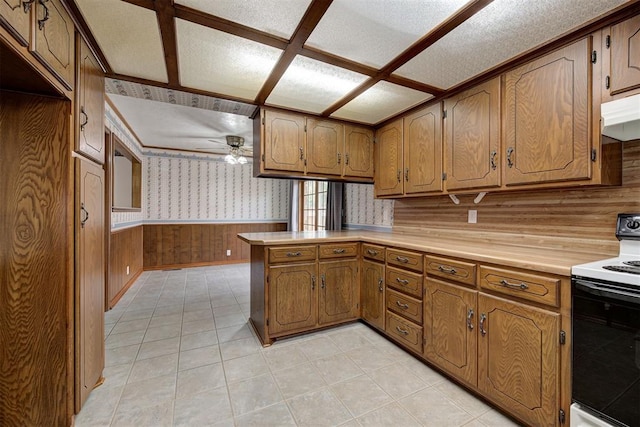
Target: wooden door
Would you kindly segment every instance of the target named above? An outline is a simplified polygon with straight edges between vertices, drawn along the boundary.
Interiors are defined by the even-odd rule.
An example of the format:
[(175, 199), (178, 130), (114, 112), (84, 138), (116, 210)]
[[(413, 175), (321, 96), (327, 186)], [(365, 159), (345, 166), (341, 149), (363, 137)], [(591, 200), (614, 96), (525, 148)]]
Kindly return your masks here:
[(528, 184), (585, 179), (591, 178), (591, 142), (589, 128), (589, 104), (590, 40), (584, 39), (515, 69), (505, 74), (505, 163), (504, 161), (506, 185)]
[(102, 164), (105, 160), (104, 126), (103, 122), (104, 112), (104, 89), (105, 85), (103, 72), (96, 59), (83, 39), (79, 37), (78, 62), (78, 86), (76, 91), (77, 95), (76, 127), (77, 142), (76, 149)]
[(502, 404), (509, 411), (515, 414), (529, 425), (555, 425), (558, 414), (559, 390), (559, 314), (479, 293), (478, 298), (478, 387), (484, 395)]
[(270, 335), (275, 335), (290, 331), (309, 329), (317, 325), (317, 312), (316, 263), (303, 263), (294, 265), (273, 266), (269, 267), (268, 286), (269, 303), (268, 326)]
[(18, 42), (24, 46), (28, 46), (29, 41), (30, 19), (31, 18), (30, 11), (32, 7), (32, 4), (23, 2), (25, 0), (0, 0), (0, 24), (4, 27), (15, 37)]
[(611, 27), (610, 44), (611, 65), (610, 88), (611, 93), (614, 94), (640, 87), (640, 14), (634, 17)]
[(305, 120), (303, 116), (299, 115), (277, 112), (269, 110), (264, 110), (263, 122), (264, 130), (263, 147), (264, 165), (264, 169), (297, 172), (304, 172), (305, 168), (305, 149), (304, 145), (305, 137)]
[(374, 153), (373, 130), (367, 128), (349, 125), (345, 125), (345, 146), (343, 174), (346, 177), (354, 177), (369, 178), (373, 179), (374, 171)]
[(359, 293), (358, 270), (358, 263), (357, 259), (348, 260), (321, 262), (319, 264), (320, 290), (318, 308), (319, 317), (318, 318), (319, 324), (323, 324), (358, 318), (359, 310)]
[(426, 279), (426, 294), (424, 300), (424, 336), (425, 340), (424, 353), (428, 359), (466, 383), (475, 387), (477, 383), (477, 313), (476, 304), (477, 292), (433, 279)]
[(361, 286), (361, 295), (362, 319), (374, 327), (384, 330), (385, 308), (384, 293), (384, 264), (365, 260), (362, 262), (363, 268)]
[(444, 101), (445, 114), (445, 159), (446, 187), (448, 191), (467, 189), (496, 187), (500, 185), (500, 175), (498, 154), (500, 149), (500, 78), (495, 78)]
[(442, 191), (442, 129), (441, 104), (439, 103), (404, 118), (404, 145), (403, 149), (404, 159), (404, 194), (412, 194), (438, 192)]
[(402, 153), (403, 135), (402, 119), (399, 119), (379, 129), (376, 133), (376, 149), (375, 176), (374, 187), (376, 196), (382, 196), (403, 195), (403, 190), (402, 175), (403, 157)]
[(36, 24), (34, 42), (32, 46), (33, 53), (47, 69), (53, 73), (63, 84), (67, 89), (72, 90), (74, 86), (75, 66), (75, 57), (74, 40), (75, 28), (73, 22), (63, 6), (60, 0), (45, 0), (35, 2), (36, 18)]
[(104, 172), (101, 166), (85, 159), (76, 159), (76, 293), (76, 412), (80, 410), (91, 391), (101, 378), (104, 365), (104, 351), (105, 261), (104, 240), (105, 236), (104, 205)]
[(326, 175), (333, 175), (340, 176), (342, 173), (342, 165), (344, 154), (344, 125), (332, 121), (309, 118), (306, 120), (307, 136), (307, 173), (316, 173)]

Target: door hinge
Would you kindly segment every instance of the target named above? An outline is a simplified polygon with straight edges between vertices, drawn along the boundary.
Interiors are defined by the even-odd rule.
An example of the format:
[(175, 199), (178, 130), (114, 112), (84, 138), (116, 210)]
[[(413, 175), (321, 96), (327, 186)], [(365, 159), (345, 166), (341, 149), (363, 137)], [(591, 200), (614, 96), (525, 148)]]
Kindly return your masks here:
[(597, 151), (594, 147), (591, 151), (591, 161), (594, 162), (596, 161), (597, 157)]
[(264, 163), (265, 159), (265, 154), (262, 154), (262, 160)]
[(269, 281), (269, 275), (267, 275), (266, 278), (266, 282), (268, 285)]
[(561, 330), (559, 336), (559, 341), (561, 345), (565, 345), (566, 343), (566, 332), (563, 330)]
[(262, 125), (265, 125), (265, 117), (262, 117), (261, 119)]
[(610, 88), (610, 76), (606, 76), (605, 81), (605, 88), (608, 89)]
[(269, 320), (267, 317), (266, 322), (266, 326), (269, 326)]
[(448, 173), (444, 172), (442, 174), (442, 179), (444, 182), (447, 178), (447, 174)]
[(307, 126), (305, 123), (304, 128), (304, 132), (307, 132)]
[(611, 39), (610, 35), (607, 35), (605, 39), (605, 45), (607, 49), (609, 49), (611, 44)]
[(447, 118), (447, 110), (443, 110), (443, 118)]
[(565, 412), (563, 409), (560, 409), (559, 412), (559, 417), (558, 417), (560, 424), (564, 424), (566, 419)]
[(591, 63), (594, 64), (597, 62), (597, 51), (593, 50), (591, 54)]

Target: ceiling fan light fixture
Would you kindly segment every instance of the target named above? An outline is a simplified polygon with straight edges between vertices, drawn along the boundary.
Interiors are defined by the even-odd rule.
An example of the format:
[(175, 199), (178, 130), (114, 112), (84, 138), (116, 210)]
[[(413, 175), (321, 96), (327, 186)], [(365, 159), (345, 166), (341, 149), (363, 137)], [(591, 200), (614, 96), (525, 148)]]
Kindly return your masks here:
[(245, 164), (248, 162), (247, 158), (243, 155), (243, 151), (241, 147), (244, 145), (244, 138), (239, 136), (227, 135), (226, 137), (227, 143), (230, 147), (230, 151), (228, 155), (225, 156), (225, 162), (232, 164)]

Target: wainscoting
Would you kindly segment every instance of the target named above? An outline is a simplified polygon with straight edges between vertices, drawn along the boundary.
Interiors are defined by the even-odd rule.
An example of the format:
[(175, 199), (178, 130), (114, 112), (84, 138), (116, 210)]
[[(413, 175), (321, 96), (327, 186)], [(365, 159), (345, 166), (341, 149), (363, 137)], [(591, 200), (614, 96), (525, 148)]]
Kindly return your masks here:
[[(112, 231), (111, 235), (109, 251), (109, 261), (107, 295), (106, 297), (107, 309), (111, 309), (136, 279), (143, 272), (143, 259), (142, 255), (143, 243), (143, 225)], [(130, 269), (127, 275), (127, 265)]]
[[(250, 246), (237, 238), (237, 233), (258, 232), (287, 231), (287, 223), (277, 222), (279, 223), (254, 223), (178, 224), (145, 224), (143, 241), (144, 251), (144, 269), (148, 270), (224, 263), (245, 262), (249, 261), (250, 255)], [(227, 257), (227, 250), (231, 250), (231, 255)]]

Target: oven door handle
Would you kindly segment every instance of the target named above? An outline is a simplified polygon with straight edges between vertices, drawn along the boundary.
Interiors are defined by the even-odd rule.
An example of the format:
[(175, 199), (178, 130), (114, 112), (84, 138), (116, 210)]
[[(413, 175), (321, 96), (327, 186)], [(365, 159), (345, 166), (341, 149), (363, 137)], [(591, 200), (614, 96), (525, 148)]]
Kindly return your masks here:
[(600, 286), (594, 283), (578, 279), (574, 279), (574, 283), (576, 288), (588, 293), (591, 294), (629, 302), (636, 304), (640, 304), (640, 293), (629, 292), (619, 289), (613, 289), (609, 287)]

